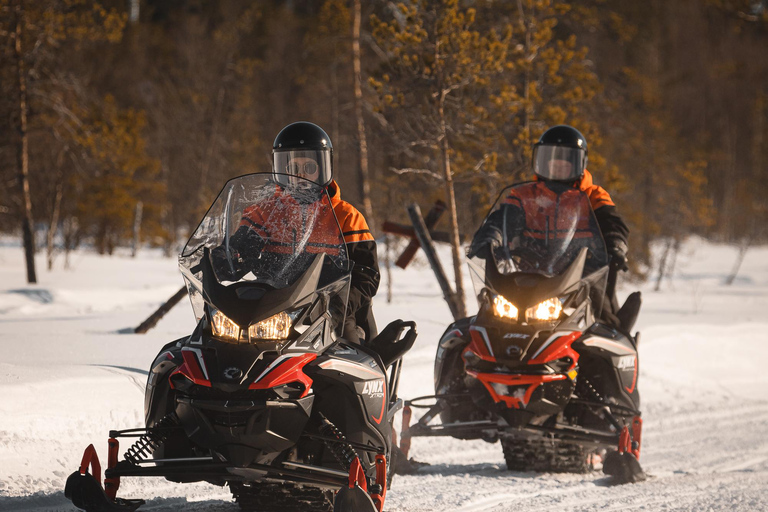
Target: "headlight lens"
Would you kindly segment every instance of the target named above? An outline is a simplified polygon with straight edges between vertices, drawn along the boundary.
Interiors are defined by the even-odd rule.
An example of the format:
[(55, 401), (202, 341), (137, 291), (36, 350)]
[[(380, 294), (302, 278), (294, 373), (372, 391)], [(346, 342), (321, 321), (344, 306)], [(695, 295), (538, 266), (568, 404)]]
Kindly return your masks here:
[(233, 341), (237, 341), (240, 339), (241, 327), (217, 310), (212, 310), (211, 321), (212, 332), (215, 337), (225, 340)]
[[(249, 341), (252, 343), (261, 340), (283, 340), (288, 338), (292, 325), (292, 317), (288, 314), (284, 312), (279, 313), (265, 320), (252, 324), (247, 330), (242, 328), (237, 324), (219, 311), (211, 309), (211, 322), (212, 332), (215, 337), (225, 341), (243, 342), (244, 343)], [(294, 318), (299, 315), (293, 314)]]
[(526, 321), (530, 322), (533, 321), (553, 321), (558, 319), (562, 312), (562, 303), (559, 298), (551, 298), (540, 303), (526, 310)]
[(510, 302), (500, 295), (495, 295), (493, 299), (493, 311), (494, 315), (500, 318), (504, 318), (513, 320), (517, 320), (518, 316), (518, 309)]
[(282, 312), (267, 319), (251, 325), (248, 330), (249, 337), (251, 341), (256, 340), (280, 340), (288, 338), (292, 324), (292, 320), (290, 316), (284, 312)]

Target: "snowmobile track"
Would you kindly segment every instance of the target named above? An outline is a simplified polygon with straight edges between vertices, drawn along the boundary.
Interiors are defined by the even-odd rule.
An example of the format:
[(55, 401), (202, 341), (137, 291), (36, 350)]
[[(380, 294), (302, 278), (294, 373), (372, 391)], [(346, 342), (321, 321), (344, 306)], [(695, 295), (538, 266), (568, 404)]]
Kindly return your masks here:
[(511, 438), (502, 437), (501, 443), (507, 467), (510, 471), (525, 471), (567, 473), (588, 473), (594, 469), (589, 460), (589, 452), (583, 447), (575, 444), (545, 439), (518, 440)]
[(283, 512), (289, 510), (297, 510), (309, 512), (331, 512), (333, 508), (332, 492), (314, 488), (282, 483), (259, 483), (255, 484), (230, 484), (233, 496), (242, 510), (257, 512)]

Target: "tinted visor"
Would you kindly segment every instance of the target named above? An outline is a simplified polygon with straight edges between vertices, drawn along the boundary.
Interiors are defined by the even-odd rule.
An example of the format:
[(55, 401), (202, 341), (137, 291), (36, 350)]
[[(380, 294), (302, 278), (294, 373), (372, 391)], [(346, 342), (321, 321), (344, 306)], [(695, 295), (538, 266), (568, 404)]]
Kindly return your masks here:
[(273, 151), (273, 170), (277, 181), (286, 186), (293, 185), (291, 176), (297, 176), (313, 182), (321, 186), (326, 186), (332, 180), (331, 156), (330, 150), (299, 150)]
[(533, 158), (534, 173), (538, 176), (547, 180), (562, 181), (573, 181), (579, 179), (583, 174), (586, 164), (586, 153), (584, 149), (553, 145), (538, 145), (534, 145)]

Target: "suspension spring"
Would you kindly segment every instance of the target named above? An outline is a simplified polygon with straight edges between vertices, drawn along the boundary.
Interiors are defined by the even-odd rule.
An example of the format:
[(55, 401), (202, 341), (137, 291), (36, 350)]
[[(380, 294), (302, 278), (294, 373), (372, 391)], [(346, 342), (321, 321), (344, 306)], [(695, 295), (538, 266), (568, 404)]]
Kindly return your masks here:
[(344, 470), (348, 471), (352, 463), (359, 456), (354, 448), (348, 444), (346, 438), (338, 427), (337, 427), (325, 417), (321, 415), (321, 423), (319, 431), (322, 436), (335, 439), (337, 441), (324, 441), (327, 446)]
[(599, 403), (606, 403), (601, 395), (586, 378), (580, 376), (578, 382), (578, 390), (580, 394), (587, 395), (583, 397)]
[(172, 432), (179, 424), (178, 419), (174, 413), (170, 413), (160, 420), (134, 443), (124, 454), (124, 459), (133, 464), (137, 464), (141, 461), (148, 458), (160, 445), (162, 445)]
[[(579, 392), (587, 395), (586, 398), (602, 404), (606, 404), (606, 402), (601, 395), (586, 378), (579, 378)], [(615, 416), (612, 413), (607, 405), (602, 411), (602, 416), (618, 430), (621, 430), (622, 426)]]

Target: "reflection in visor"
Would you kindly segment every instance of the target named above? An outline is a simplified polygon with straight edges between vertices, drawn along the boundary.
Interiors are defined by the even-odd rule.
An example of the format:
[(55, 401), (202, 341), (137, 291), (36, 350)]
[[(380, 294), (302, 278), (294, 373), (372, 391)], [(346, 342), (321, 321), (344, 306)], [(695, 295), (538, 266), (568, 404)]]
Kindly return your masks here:
[(585, 166), (586, 155), (583, 149), (559, 146), (541, 145), (536, 145), (534, 149), (533, 157), (535, 174), (545, 179), (560, 181), (571, 181), (580, 178), (583, 174)]
[(325, 186), (330, 182), (332, 177), (331, 168), (331, 156), (329, 150), (289, 150), (287, 151), (275, 151), (273, 157), (273, 171), (275, 174), (275, 179), (283, 185), (290, 185), (293, 180), (290, 178), (293, 176), (309, 180), (321, 186)]

